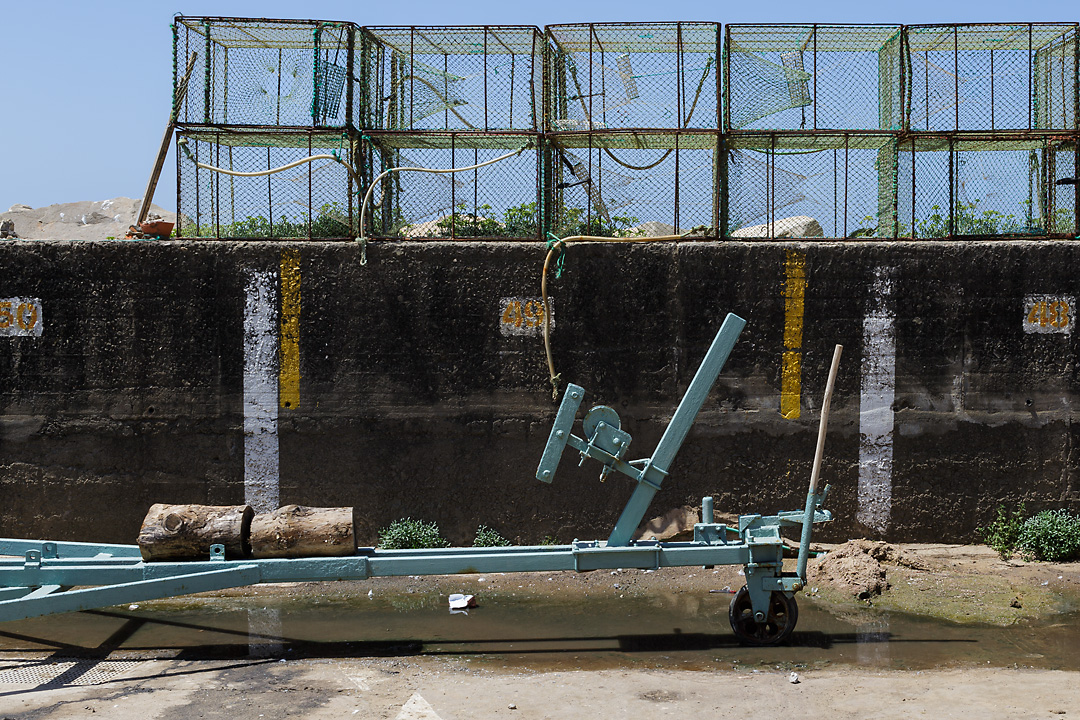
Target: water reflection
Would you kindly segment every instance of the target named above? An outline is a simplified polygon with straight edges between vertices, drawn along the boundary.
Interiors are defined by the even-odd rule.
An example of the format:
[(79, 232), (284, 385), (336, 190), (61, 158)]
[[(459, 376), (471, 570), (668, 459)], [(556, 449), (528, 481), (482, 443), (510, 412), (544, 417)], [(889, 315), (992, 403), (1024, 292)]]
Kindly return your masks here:
[(643, 662), (652, 667), (714, 670), (763, 666), (811, 667), (853, 663), (880, 668), (919, 669), (964, 663), (997, 666), (1019, 665), (1080, 670), (1080, 625), (1074, 616), (1059, 616), (1055, 623), (1007, 627), (962, 626), (869, 609), (834, 613), (801, 598), (799, 624), (788, 646), (761, 648), (740, 647), (730, 630), (727, 618), (728, 596), (681, 593), (648, 597), (584, 599), (562, 602), (504, 596), (480, 597), (480, 606), (466, 615), (450, 615), (445, 595), (416, 593), (405, 602), (395, 596), (369, 598), (358, 596), (254, 597), (213, 598), (187, 602), (144, 603), (138, 610), (95, 611), (0, 624), (0, 659), (60, 651), (102, 657), (114, 652), (149, 657), (349, 657), (439, 655), (480, 657), (480, 661), (511, 668), (565, 669), (567, 662), (582, 668), (615, 668)]
[(867, 665), (884, 667), (890, 665), (890, 616), (887, 612), (880, 616), (856, 626), (857, 660), (860, 665)]
[(255, 658), (278, 657), (284, 653), (283, 632), (281, 617), (281, 609), (275, 607), (247, 608), (248, 646), (250, 656)]

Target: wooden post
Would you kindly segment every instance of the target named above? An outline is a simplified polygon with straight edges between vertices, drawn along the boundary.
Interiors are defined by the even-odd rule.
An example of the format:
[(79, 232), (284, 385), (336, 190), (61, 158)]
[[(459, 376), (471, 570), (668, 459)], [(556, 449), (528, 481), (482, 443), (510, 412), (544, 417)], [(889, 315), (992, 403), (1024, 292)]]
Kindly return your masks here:
[(187, 90), (189, 80), (198, 54), (193, 51), (190, 56), (184, 77), (177, 87), (173, 110), (170, 114), (170, 118), (162, 139), (152, 172), (147, 185), (135, 224), (136, 228), (147, 218), (152, 200), (169, 148), (176, 123), (176, 109), (182, 103)]
[(248, 538), (250, 527), (254, 512), (249, 505), (230, 506), (168, 505), (159, 503), (151, 507), (143, 522), (138, 538), (141, 555), (145, 561), (209, 559), (211, 544), (224, 544), (227, 558), (236, 559), (247, 557), (250, 553)]
[(252, 553), (254, 558), (288, 558), (322, 556), (342, 556), (353, 555), (356, 550), (352, 507), (334, 508), (316, 508), (294, 505), (287, 505), (271, 513), (256, 515), (251, 523), (250, 538)]

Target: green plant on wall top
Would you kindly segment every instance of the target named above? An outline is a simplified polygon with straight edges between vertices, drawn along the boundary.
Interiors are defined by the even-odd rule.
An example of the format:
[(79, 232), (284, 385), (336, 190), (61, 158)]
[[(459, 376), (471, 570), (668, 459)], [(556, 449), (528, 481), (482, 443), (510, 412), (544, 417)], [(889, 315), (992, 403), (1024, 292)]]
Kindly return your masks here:
[(504, 224), (494, 217), (492, 205), (480, 205), (476, 210), (475, 214), (468, 212), (468, 206), (464, 203), (459, 203), (451, 215), (443, 218), (437, 222), (437, 237), (495, 237), (508, 235)]
[[(953, 219), (954, 235), (1002, 235), (1024, 233), (1031, 234), (1031, 223), (1030, 216), (1026, 222), (1012, 214), (1007, 214), (992, 210), (978, 212), (979, 199), (970, 202), (957, 204)], [(915, 224), (916, 236), (922, 238), (946, 237), (949, 233), (949, 219), (947, 214), (943, 215), (940, 206), (934, 204), (931, 208), (932, 214), (925, 219), (916, 219)], [(1027, 206), (1027, 200), (1021, 204)]]
[(532, 238), (539, 236), (539, 210), (536, 201), (506, 208), (500, 221), (497, 217), (493, 207), (487, 204), (478, 206), (475, 213), (469, 212), (468, 206), (462, 203), (457, 206), (452, 214), (437, 222), (438, 237), (499, 237)]
[(310, 236), (308, 218), (305, 214), (293, 220), (283, 215), (276, 223), (264, 216), (249, 216), (245, 219), (218, 226), (212, 223), (185, 227), (182, 234), (186, 237), (258, 238), (288, 239), (293, 238), (334, 238), (349, 237), (352, 233), (348, 215), (337, 202), (323, 204), (310, 225)]
[[(953, 219), (953, 235), (991, 236), (1000, 235), (1045, 235), (1045, 229), (1039, 226), (1030, 214), (1030, 201), (1021, 201), (1023, 212), (1022, 216), (991, 210), (978, 211), (980, 199), (969, 202), (962, 202), (957, 204)], [(930, 206), (930, 214), (914, 221), (914, 237), (922, 239), (933, 238), (944, 238), (949, 236), (949, 213), (937, 204)], [(864, 226), (850, 233), (848, 237), (893, 237), (891, 227), (880, 228), (877, 217), (868, 214), (862, 221)], [(1072, 210), (1058, 209), (1054, 213), (1051, 223), (1052, 231), (1060, 233), (1072, 233), (1074, 220)], [(909, 227), (902, 222), (897, 225), (897, 237), (909, 237)]]
[[(528, 238), (539, 237), (540, 215), (538, 204), (531, 202), (507, 208), (500, 217), (491, 205), (485, 204), (477, 206), (474, 212), (464, 203), (458, 205), (450, 216), (444, 217), (436, 223), (437, 237), (513, 237)], [(637, 217), (612, 215), (609, 220), (599, 216), (586, 217), (584, 208), (563, 208), (560, 222), (556, 234), (562, 237), (577, 235), (590, 235), (608, 237), (632, 237), (645, 235), (643, 231), (632, 229), (639, 222)]]
[(639, 223), (638, 217), (611, 215), (608, 220), (601, 216), (586, 216), (585, 209), (574, 207), (562, 208), (558, 229), (554, 233), (560, 237), (569, 237), (577, 235), (585, 235), (605, 237), (635, 237), (644, 235), (644, 231), (632, 229)]

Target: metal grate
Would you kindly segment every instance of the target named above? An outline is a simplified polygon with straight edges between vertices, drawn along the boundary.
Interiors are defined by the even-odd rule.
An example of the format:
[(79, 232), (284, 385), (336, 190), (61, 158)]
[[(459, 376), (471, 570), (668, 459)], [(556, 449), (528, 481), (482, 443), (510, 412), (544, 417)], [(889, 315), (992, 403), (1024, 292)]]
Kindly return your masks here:
[(719, 134), (715, 132), (669, 131), (615, 131), (605, 132), (551, 134), (547, 138), (547, 166), (549, 173), (546, 183), (552, 228), (556, 235), (639, 236), (661, 236), (687, 233), (696, 229), (694, 235), (716, 237), (720, 210), (720, 195), (718, 183)]
[(174, 68), (184, 68), (191, 52), (199, 54), (185, 99), (177, 110), (177, 121), (187, 123), (275, 126), (344, 127), (349, 116), (347, 107), (352, 88), (346, 86), (355, 27), (352, 23), (337, 23), (309, 20), (263, 20), (226, 18), (178, 17), (174, 24)]
[(802, 134), (756, 133), (725, 138), (724, 183), (727, 189), (727, 234), (736, 237), (867, 237), (890, 238), (895, 236), (895, 139), (889, 134), (848, 134), (828, 133)]
[(1077, 146), (1074, 140), (1051, 136), (1013, 135), (951, 135), (914, 137), (899, 143), (897, 169), (899, 235), (903, 237), (930, 238), (953, 236), (1076, 236), (1077, 189), (1074, 185), (1057, 186), (1055, 180), (1075, 175)]
[(635, 128), (678, 128), (719, 129), (719, 25), (714, 23), (673, 22), (669, 23), (620, 23), (553, 25), (547, 27), (548, 71), (546, 90), (546, 128), (550, 131), (574, 131)]
[(0, 684), (23, 685), (33, 685), (40, 689), (53, 689), (69, 687), (90, 686), (108, 683), (122, 674), (142, 665), (142, 661), (114, 661), (86, 659), (69, 659), (55, 658), (41, 661), (22, 661), (15, 664), (8, 662), (0, 664)]
[[(199, 162), (240, 172), (266, 171), (315, 154), (335, 154), (356, 172), (330, 159), (307, 163), (270, 176), (236, 177), (206, 171), (178, 152), (178, 234), (184, 237), (265, 238), (460, 238), (543, 239), (547, 233), (657, 236), (689, 233), (704, 237), (897, 237), (1025, 235), (1076, 236), (1080, 190), (1053, 182), (1076, 174), (1080, 111), (1078, 23), (899, 25), (778, 24), (725, 26), (702, 22), (564, 24), (547, 26), (360, 27), (348, 22), (178, 17), (174, 25), (174, 59), (179, 72), (193, 50), (199, 61), (177, 115), (185, 145)], [(379, 182), (361, 232), (360, 204), (367, 187), (384, 170), (405, 165), (444, 169), (479, 164), (526, 146), (528, 150), (497, 164), (458, 174), (396, 173)]]
[(366, 186), (386, 169), (398, 167), (421, 167), (439, 169), (474, 166), (524, 148), (519, 154), (494, 164), (453, 174), (436, 174), (410, 171), (390, 174), (375, 188), (365, 224), (368, 234), (376, 237), (399, 238), (462, 238), (537, 239), (541, 237), (542, 221), (539, 182), (540, 139), (537, 133), (372, 132), (364, 137), (363, 152)]

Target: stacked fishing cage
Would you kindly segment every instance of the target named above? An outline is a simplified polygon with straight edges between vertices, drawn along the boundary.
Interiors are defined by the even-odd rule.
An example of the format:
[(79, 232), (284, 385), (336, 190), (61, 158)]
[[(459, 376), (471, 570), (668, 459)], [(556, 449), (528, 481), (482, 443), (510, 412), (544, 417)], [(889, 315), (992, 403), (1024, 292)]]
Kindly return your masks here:
[[(701, 22), (572, 24), (547, 26), (373, 27), (318, 21), (178, 17), (174, 23), (179, 235), (190, 237), (283, 238), (448, 238), (537, 239), (577, 235), (614, 236), (913, 238), (976, 236), (1079, 236), (1080, 186), (1056, 182), (1076, 175), (1080, 149), (1080, 64), (1076, 23), (997, 25), (729, 25)], [(182, 94), (184, 69), (194, 53), (194, 69)]]
[[(359, 120), (359, 83), (352, 70), (358, 28), (352, 24), (312, 21), (177, 17), (174, 24), (174, 87), (181, 86), (187, 60), (194, 54), (195, 62), (186, 93), (174, 109), (177, 125), (177, 175), (178, 235), (185, 237), (245, 238), (339, 238), (356, 236), (358, 177), (355, 173), (354, 140), (350, 130)], [(280, 172), (267, 171), (299, 163)], [(326, 156), (307, 163), (304, 158)]]
[[(365, 122), (360, 149), (365, 183), (375, 183), (363, 211), (364, 234), (380, 238), (451, 238), (540, 239), (543, 225), (540, 182), (543, 69), (543, 38), (538, 28), (527, 26), (488, 26), (480, 27), (365, 27), (361, 72), (365, 80)], [(444, 170), (461, 168), (460, 172), (387, 171), (405, 166)]]
[(902, 83), (902, 27), (895, 25), (807, 25), (730, 25), (725, 28), (725, 161), (722, 180), (727, 192), (724, 219), (725, 234), (735, 237), (893, 237), (895, 224), (895, 139), (903, 124)]
[(1027, 24), (910, 26), (905, 29), (907, 127), (909, 134), (898, 143), (898, 235), (916, 238), (1001, 235), (1075, 237), (1080, 233), (1077, 223), (1078, 186), (1055, 184), (1058, 179), (1076, 176), (1078, 118), (1077, 25), (1073, 23), (1031, 23)]
[(554, 25), (546, 27), (547, 69), (544, 111), (546, 135), (545, 198), (552, 232), (557, 235), (626, 236), (662, 236), (692, 234), (699, 237), (718, 237), (721, 200), (718, 171), (721, 162), (719, 85), (720, 27), (717, 23), (673, 22), (648, 24), (620, 23)]
[(824, 236), (828, 237), (1077, 236), (1077, 186), (1054, 184), (1058, 179), (1075, 176), (1078, 122), (1076, 23), (1063, 24), (898, 26), (727, 26), (725, 37), (725, 102), (724, 229), (733, 237)]

